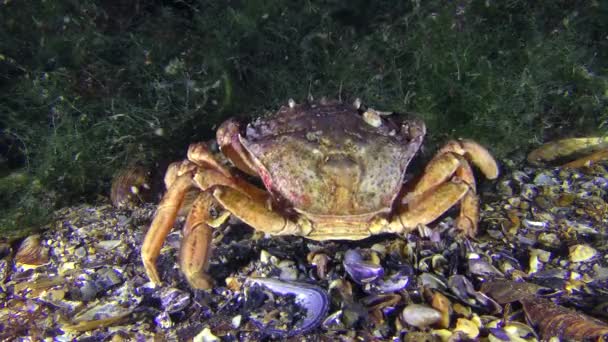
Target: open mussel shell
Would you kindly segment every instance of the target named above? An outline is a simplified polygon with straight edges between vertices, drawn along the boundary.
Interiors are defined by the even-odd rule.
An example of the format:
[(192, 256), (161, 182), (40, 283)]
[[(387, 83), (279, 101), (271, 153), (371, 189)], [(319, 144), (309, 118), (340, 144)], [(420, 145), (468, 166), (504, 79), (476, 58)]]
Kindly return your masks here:
[(295, 302), (306, 310), (305, 317), (300, 324), (290, 330), (284, 330), (267, 326), (262, 322), (252, 319), (252, 322), (262, 330), (272, 335), (285, 336), (293, 336), (303, 334), (317, 327), (322, 323), (326, 316), (329, 308), (329, 297), (326, 291), (320, 287), (300, 282), (282, 281), (277, 279), (248, 277), (243, 284), (246, 286), (253, 286), (257, 285), (267, 288), (272, 292), (281, 295), (295, 295)]
[(471, 306), (479, 308), (491, 313), (498, 313), (502, 312), (502, 307), (495, 301), (483, 293), (475, 290), (473, 285), (469, 279), (462, 275), (452, 275), (448, 281), (448, 285), (451, 292), (455, 294), (458, 299)]
[(403, 265), (400, 269), (393, 273), (385, 277), (378, 279), (371, 283), (364, 284), (363, 289), (367, 294), (376, 293), (384, 294), (387, 293), (392, 293), (400, 291), (409, 286), (412, 282), (412, 278), (414, 275), (414, 269), (407, 265)]
[(363, 284), (372, 282), (380, 278), (384, 275), (384, 271), (383, 266), (364, 261), (360, 251), (353, 249), (346, 251), (343, 262), (344, 269), (357, 284)]

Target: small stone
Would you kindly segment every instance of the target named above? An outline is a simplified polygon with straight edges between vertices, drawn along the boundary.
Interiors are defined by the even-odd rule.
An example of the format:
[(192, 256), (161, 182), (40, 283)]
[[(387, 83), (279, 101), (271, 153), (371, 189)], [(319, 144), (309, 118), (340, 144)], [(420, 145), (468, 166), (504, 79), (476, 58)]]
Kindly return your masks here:
[(415, 327), (419, 328), (423, 328), (437, 323), (441, 321), (442, 317), (442, 313), (434, 308), (425, 305), (417, 304), (410, 304), (404, 308), (401, 314), (401, 318), (408, 324)]
[(76, 256), (80, 258), (82, 258), (86, 257), (87, 253), (86, 249), (84, 247), (80, 247), (76, 249), (75, 249), (73, 253)]
[(569, 248), (569, 257), (570, 261), (575, 262), (580, 262), (587, 261), (593, 258), (597, 253), (595, 249), (587, 245), (580, 244), (578, 245), (574, 245)]
[(220, 342), (220, 339), (212, 333), (208, 326), (206, 327), (197, 335), (193, 338), (193, 342)]
[(242, 315), (238, 315), (234, 317), (233, 317), (231, 321), (231, 323), (232, 327), (236, 329), (240, 327), (242, 319)]

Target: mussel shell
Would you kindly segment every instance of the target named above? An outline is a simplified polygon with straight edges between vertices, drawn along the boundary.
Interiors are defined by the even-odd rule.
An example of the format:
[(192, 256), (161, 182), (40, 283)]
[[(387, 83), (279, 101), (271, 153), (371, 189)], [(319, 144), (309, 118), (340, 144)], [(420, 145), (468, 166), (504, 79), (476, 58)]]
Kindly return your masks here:
[(303, 334), (317, 327), (322, 323), (326, 316), (329, 308), (329, 297), (326, 291), (320, 287), (300, 282), (282, 281), (277, 279), (267, 278), (258, 278), (250, 277), (245, 280), (244, 285), (249, 286), (259, 285), (267, 288), (274, 293), (282, 295), (294, 295), (297, 303), (306, 309), (306, 315), (302, 323), (298, 326), (288, 331), (265, 326), (261, 321), (251, 320), (254, 324), (264, 331), (273, 335), (284, 336), (288, 337)]
[(382, 266), (363, 261), (363, 258), (358, 250), (351, 249), (347, 251), (344, 256), (343, 263), (344, 269), (357, 284), (361, 284), (370, 283), (380, 278), (384, 275), (384, 269)]

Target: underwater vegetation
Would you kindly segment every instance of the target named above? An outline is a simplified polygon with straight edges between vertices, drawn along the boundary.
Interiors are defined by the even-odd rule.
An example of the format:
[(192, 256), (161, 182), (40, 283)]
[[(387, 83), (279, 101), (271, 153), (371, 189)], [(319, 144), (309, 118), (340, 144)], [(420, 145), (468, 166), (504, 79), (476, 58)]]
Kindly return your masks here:
[(557, 1), (542, 5), (519, 1), (423, 1), (303, 1), (177, 1), (85, 2), (45, 1), (37, 4), (5, 0), (0, 6), (0, 231), (7, 236), (22, 236), (46, 222), (54, 209), (70, 204), (95, 201), (109, 194), (111, 176), (129, 165), (142, 164), (162, 174), (167, 162), (182, 158), (185, 145), (212, 137), (214, 126), (231, 116), (253, 117), (291, 98), (302, 100), (310, 95), (351, 100), (358, 97), (379, 110), (416, 113), (428, 123), (430, 152), (441, 142), (464, 135), (489, 147), (498, 159), (508, 157), (516, 163), (530, 147), (557, 137), (606, 133), (608, 93), (607, 60), (608, 3), (599, 0), (580, 3)]
[[(246, 341), (298, 339), (305, 335), (312, 340), (337, 339), (458, 341), (462, 340), (513, 341), (600, 339), (608, 336), (607, 311), (608, 166), (606, 160), (608, 109), (608, 1), (531, 3), (526, 1), (284, 1), (280, 0), (222, 1), (187, 0), (95, 1), (25, 1), (5, 0), (0, 7), (0, 339), (111, 340), (154, 339), (169, 340)], [(347, 104), (362, 103), (376, 110), (363, 110), (364, 127), (384, 129), (384, 114), (414, 115), (426, 122), (425, 144), (411, 143), (420, 158), (407, 169), (418, 175), (446, 141), (468, 137), (488, 149), (501, 167), (500, 178), (466, 183), (479, 197), (468, 231), (462, 214), (450, 209), (433, 223), (415, 225), (397, 234), (378, 235), (359, 241), (318, 241), (296, 236), (265, 236), (211, 205), (204, 218), (211, 227), (202, 241), (214, 248), (197, 248), (185, 259), (183, 253), (184, 235), (179, 228), (197, 226), (185, 219), (187, 208), (177, 209), (175, 223), (157, 225), (168, 231), (160, 243), (146, 244), (145, 235), (158, 211), (161, 193), (176, 174), (165, 171), (172, 161), (188, 159), (187, 146), (210, 141), (228, 117), (261, 123), (282, 106), (325, 97)], [(544, 162), (581, 148), (580, 154), (594, 153), (567, 166), (547, 167)], [(150, 267), (142, 263), (141, 250), (153, 245), (158, 282), (149, 281)], [(201, 269), (211, 288), (199, 291), (191, 282)], [(217, 173), (232, 167), (220, 154), (214, 155)], [(198, 191), (180, 193), (188, 204), (195, 201)], [(305, 139), (330, 139), (311, 129)], [(371, 138), (367, 146), (386, 146)]]

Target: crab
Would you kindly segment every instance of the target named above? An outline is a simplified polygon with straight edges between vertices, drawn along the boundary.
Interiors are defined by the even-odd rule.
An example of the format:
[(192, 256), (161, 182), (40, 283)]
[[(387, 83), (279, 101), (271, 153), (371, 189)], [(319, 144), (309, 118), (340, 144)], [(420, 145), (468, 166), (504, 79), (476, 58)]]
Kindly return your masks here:
[[(498, 166), (491, 154), (478, 143), (468, 140), (450, 141), (436, 153), (416, 182), (405, 182), (407, 166), (420, 149), (426, 130), (423, 120), (407, 119), (399, 122), (388, 113), (365, 108), (357, 100), (353, 105), (335, 101), (322, 101), (297, 104), (292, 99), (274, 115), (258, 119), (243, 127), (233, 118), (225, 122), (217, 129), (217, 141), (222, 155), (231, 161), (235, 168), (224, 165), (204, 143), (190, 144), (186, 160), (172, 164), (164, 177), (167, 188), (144, 240), (141, 254), (146, 273), (152, 282), (159, 285), (161, 281), (155, 264), (165, 239), (171, 230), (186, 196), (193, 189), (197, 189), (198, 195), (192, 204), (184, 225), (179, 258), (180, 270), (193, 288), (208, 289), (213, 286), (213, 280), (207, 273), (213, 230), (231, 214), (255, 229), (271, 235), (295, 235), (314, 240), (358, 240), (382, 233), (404, 234), (435, 220), (453, 206), (460, 204), (460, 212), (455, 222), (457, 229), (465, 235), (475, 236), (479, 219), (479, 202), (471, 164), (476, 165), (489, 180), (498, 177)], [(251, 176), (260, 179), (264, 189), (246, 180)], [(213, 208), (222, 210), (222, 214), (213, 216)]]

